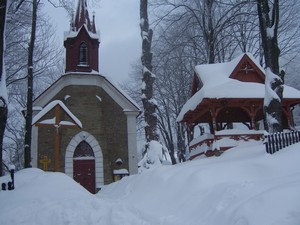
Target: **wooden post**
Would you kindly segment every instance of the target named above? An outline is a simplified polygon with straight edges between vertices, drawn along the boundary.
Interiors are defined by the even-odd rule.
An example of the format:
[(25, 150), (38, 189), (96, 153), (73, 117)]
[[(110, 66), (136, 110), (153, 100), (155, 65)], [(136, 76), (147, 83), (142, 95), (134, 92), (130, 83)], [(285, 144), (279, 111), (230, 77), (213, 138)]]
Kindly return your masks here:
[(253, 102), (254, 103), (249, 102), (248, 104), (252, 104), (249, 106), (244, 106), (240, 108), (244, 109), (247, 112), (249, 116), (251, 121), (250, 122), (250, 127), (252, 130), (256, 130), (255, 121), (255, 116), (256, 116), (258, 112), (261, 107)]
[(217, 130), (217, 123), (216, 119), (217, 115), (217, 111), (215, 107), (211, 107), (210, 110), (211, 115), (212, 119), (213, 129), (213, 134), (215, 134)]
[(293, 127), (294, 129), (293, 118), (292, 113), (290, 109), (290, 105), (285, 105), (287, 106), (282, 107), (282, 111), (285, 116), (286, 116), (288, 123), (288, 127), (292, 129)]

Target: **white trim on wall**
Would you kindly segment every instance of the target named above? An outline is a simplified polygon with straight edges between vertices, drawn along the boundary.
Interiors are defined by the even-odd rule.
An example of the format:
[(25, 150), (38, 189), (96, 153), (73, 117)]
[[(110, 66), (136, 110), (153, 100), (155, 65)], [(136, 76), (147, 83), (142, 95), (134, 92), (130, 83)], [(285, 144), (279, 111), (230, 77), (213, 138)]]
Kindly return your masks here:
[(64, 88), (70, 85), (89, 86), (97, 86), (103, 89), (121, 108), (125, 109), (129, 109), (132, 111), (136, 111), (138, 114), (140, 110), (138, 107), (137, 103), (133, 102), (133, 100), (129, 100), (127, 96), (125, 96), (125, 92), (115, 86), (104, 77), (99, 74), (98, 75), (92, 74), (85, 74), (81, 77), (80, 74), (75, 74), (67, 74), (62, 76), (58, 81), (53, 84), (44, 92), (36, 99), (34, 101), (34, 106), (39, 106), (44, 107), (44, 105), (48, 103), (58, 93)]
[(37, 152), (38, 146), (38, 127), (34, 126), (32, 126), (32, 132), (31, 149), (31, 163), (32, 167), (37, 168), (38, 164), (38, 150)]
[(90, 145), (94, 153), (95, 159), (95, 164), (96, 188), (100, 188), (104, 185), (104, 181), (103, 160), (103, 156), (101, 148), (98, 142), (94, 136), (89, 133), (85, 131), (81, 131), (81, 132), (74, 136), (68, 145), (66, 150), (65, 157), (65, 173), (73, 179), (73, 158), (74, 152), (76, 148), (80, 142), (85, 141)]
[(138, 172), (137, 151), (137, 141), (136, 122), (137, 112), (128, 111), (124, 110), (124, 112), (127, 117), (127, 129), (128, 149), (128, 157), (129, 173), (130, 175), (139, 173)]

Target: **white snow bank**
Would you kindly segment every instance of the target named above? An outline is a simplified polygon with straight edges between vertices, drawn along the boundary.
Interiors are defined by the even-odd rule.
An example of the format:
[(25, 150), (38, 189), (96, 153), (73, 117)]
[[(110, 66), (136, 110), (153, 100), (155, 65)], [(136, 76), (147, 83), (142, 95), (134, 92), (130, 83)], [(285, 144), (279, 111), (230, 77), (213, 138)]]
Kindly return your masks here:
[[(138, 175), (130, 176), (110, 185), (106, 186), (96, 196), (92, 195), (70, 178), (61, 173), (43, 172), (37, 169), (25, 169), (15, 174), (15, 191), (0, 191), (0, 224), (7, 225), (13, 224), (20, 225), (81, 225), (85, 224), (92, 225), (104, 224), (109, 225), (195, 225), (203, 224), (208, 225), (220, 224), (225, 225), (298, 225), (300, 220), (300, 150), (300, 144), (296, 144), (271, 155), (267, 154), (262, 143), (245, 147), (238, 147), (227, 151), (219, 157), (204, 158), (187, 162), (173, 166), (161, 166)], [(7, 181), (7, 177), (0, 177), (0, 182)]]
[(227, 225), (255, 225), (259, 224), (270, 225), (284, 224), (295, 225), (299, 224), (300, 218), (300, 165), (299, 161), (300, 155), (300, 144), (283, 150), (271, 156), (266, 153), (263, 145), (259, 144), (251, 147), (237, 148), (229, 150), (219, 157), (205, 158), (188, 162), (174, 166), (165, 166), (149, 171), (144, 174), (126, 178), (117, 183), (105, 187), (98, 195), (103, 199), (112, 199), (118, 202), (133, 204), (138, 208), (149, 213), (160, 221), (155, 224), (171, 225), (197, 225), (201, 224), (210, 225), (222, 224)]
[[(44, 172), (38, 169), (25, 169), (16, 173), (15, 180), (15, 190), (11, 191), (0, 191), (0, 225), (11, 225), (9, 224), (19, 225), (96, 225), (102, 224), (109, 225), (117, 225), (124, 224), (128, 225), (141, 224), (149, 224), (140, 218), (138, 210), (125, 207), (121, 204), (116, 205), (107, 201), (103, 201), (91, 194), (73, 180), (64, 174), (60, 173)], [(1, 183), (7, 180), (7, 176), (0, 178)]]

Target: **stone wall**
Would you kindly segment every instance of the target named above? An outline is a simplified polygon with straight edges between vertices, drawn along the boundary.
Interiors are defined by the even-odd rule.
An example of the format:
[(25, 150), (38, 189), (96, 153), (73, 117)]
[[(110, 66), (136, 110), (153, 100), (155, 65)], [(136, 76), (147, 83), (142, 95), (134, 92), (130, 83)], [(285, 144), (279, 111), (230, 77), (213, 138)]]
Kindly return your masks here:
[[(82, 129), (60, 129), (61, 138), (60, 151), (61, 172), (64, 172), (64, 167), (65, 151), (67, 146), (73, 137), (78, 133), (82, 131), (87, 131), (96, 138), (100, 145), (103, 154), (104, 180), (104, 185), (113, 182), (112, 170), (119, 169), (115, 162), (119, 157), (124, 161), (122, 168), (128, 168), (127, 131), (127, 120), (122, 108), (101, 88), (96, 86), (67, 86), (60, 91), (51, 101), (56, 100), (61, 100), (68, 108), (82, 123)], [(53, 170), (54, 166), (54, 129), (41, 127), (43, 128), (39, 128), (38, 159), (38, 167), (42, 168), (39, 161), (43, 156), (47, 156), (51, 161), (49, 166), (49, 170)], [(50, 118), (54, 118), (54, 112), (50, 112), (44, 119)], [(61, 120), (67, 120), (65, 115), (61, 115)]]

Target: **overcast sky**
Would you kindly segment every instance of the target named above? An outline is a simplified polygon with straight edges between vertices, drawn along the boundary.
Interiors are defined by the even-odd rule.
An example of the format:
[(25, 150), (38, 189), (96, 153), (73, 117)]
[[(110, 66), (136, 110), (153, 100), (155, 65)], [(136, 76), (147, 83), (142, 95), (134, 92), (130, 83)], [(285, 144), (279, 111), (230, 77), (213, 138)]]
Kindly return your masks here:
[[(100, 73), (110, 78), (117, 83), (127, 79), (131, 69), (131, 64), (132, 64), (139, 60), (141, 53), (141, 43), (139, 23), (139, 0), (100, 0), (99, 6), (92, 8), (88, 6), (91, 19), (94, 11), (95, 13), (96, 25), (96, 29), (100, 31), (100, 35), (101, 41), (99, 50), (100, 66), (99, 64)], [(66, 12), (62, 9), (58, 9), (48, 5), (45, 9), (53, 21), (54, 25), (56, 28), (56, 34), (61, 44), (63, 45), (63, 32), (69, 30), (69, 19)], [(74, 6), (77, 6), (77, 0), (75, 0)]]

